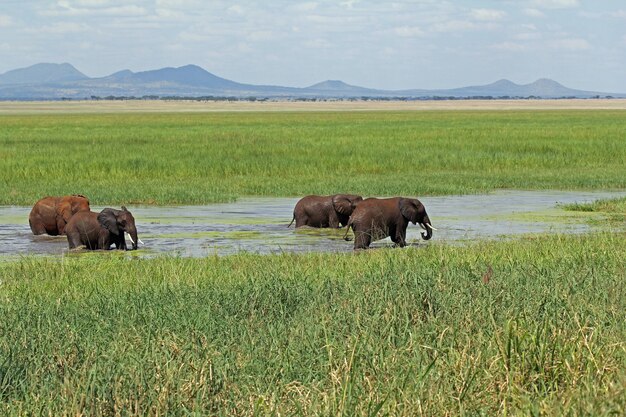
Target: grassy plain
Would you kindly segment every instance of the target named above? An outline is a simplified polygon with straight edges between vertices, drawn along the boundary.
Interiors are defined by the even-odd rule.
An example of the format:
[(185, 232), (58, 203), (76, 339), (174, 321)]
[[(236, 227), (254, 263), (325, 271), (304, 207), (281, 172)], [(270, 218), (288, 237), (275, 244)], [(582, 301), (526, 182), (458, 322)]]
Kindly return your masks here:
[(352, 192), (367, 195), (432, 195), (488, 192), (500, 188), (529, 189), (626, 189), (626, 110), (474, 111), (447, 111), (309, 112), (139, 113), (0, 115), (0, 204), (31, 204), (42, 196), (81, 193), (89, 196), (94, 204), (199, 204), (231, 200), (241, 196), (298, 196), (314, 193)]
[[(246, 254), (225, 257), (140, 259), (120, 253), (73, 254), (60, 258), (28, 257), (0, 265), (0, 415), (396, 415), (623, 415), (626, 408), (626, 247), (623, 232), (571, 237), (551, 236), (450, 247), (433, 242), (425, 248), (368, 251), (354, 254), (258, 255)], [(133, 203), (162, 204), (196, 204), (230, 200), (240, 196), (288, 196), (345, 191), (373, 195), (408, 195), (476, 193), (502, 188), (533, 189), (626, 189), (626, 110), (448, 111), (234, 112), (102, 112), (7, 114), (0, 105), (0, 204), (29, 205), (45, 194), (86, 193), (95, 205)], [(616, 201), (597, 211), (619, 213), (624, 202)]]
[(431, 246), (401, 250), (379, 250), (343, 255), (324, 254), (259, 256), (246, 254), (221, 258), (130, 260), (119, 254), (98, 254), (58, 259), (30, 258), (0, 265), (0, 413), (8, 415), (104, 415), (218, 415), (394, 415), (622, 415), (626, 409), (626, 285), (626, 247), (620, 234), (602, 234), (583, 237), (554, 236), (509, 242), (478, 243), (463, 247)]

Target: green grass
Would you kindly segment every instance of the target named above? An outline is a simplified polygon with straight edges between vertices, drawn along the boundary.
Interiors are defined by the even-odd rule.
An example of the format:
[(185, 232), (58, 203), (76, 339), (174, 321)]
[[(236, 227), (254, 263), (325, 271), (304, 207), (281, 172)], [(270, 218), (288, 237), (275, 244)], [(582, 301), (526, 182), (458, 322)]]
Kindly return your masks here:
[(246, 254), (221, 258), (132, 260), (114, 253), (59, 258), (28, 258), (0, 265), (0, 412), (4, 415), (394, 415), (623, 415), (626, 410), (626, 247), (621, 234), (600, 234), (581, 237), (556, 236), (510, 242), (479, 243), (461, 247), (431, 246), (401, 250), (376, 250), (344, 255), (323, 254), (261, 256)]
[(0, 116), (0, 204), (30, 205), (42, 196), (81, 193), (88, 195), (94, 204), (200, 204), (232, 200), (240, 196), (296, 196), (344, 192), (366, 195), (433, 195), (489, 192), (496, 189), (626, 189), (626, 111), (520, 111), (510, 112), (454, 111), (446, 112), (424, 111), (420, 112), (360, 112), (326, 113), (302, 112), (250, 113), (53, 115)]
[(567, 210), (573, 211), (592, 212), (614, 213), (621, 214), (626, 214), (626, 197), (622, 197), (624, 198), (607, 199), (598, 200), (590, 203), (580, 203), (564, 205), (563, 207)]
[(618, 230), (626, 226), (626, 197), (622, 198), (604, 199), (588, 203), (580, 203), (564, 205), (563, 208), (570, 211), (577, 212), (594, 213), (601, 214), (603, 218), (589, 218), (588, 222), (595, 225), (605, 223), (616, 230)]

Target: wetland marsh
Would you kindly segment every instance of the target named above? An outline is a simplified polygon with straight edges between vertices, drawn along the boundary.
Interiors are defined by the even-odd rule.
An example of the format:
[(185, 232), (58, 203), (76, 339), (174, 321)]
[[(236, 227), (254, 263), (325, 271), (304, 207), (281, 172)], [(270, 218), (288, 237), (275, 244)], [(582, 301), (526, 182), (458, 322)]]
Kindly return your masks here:
[[(626, 260), (624, 197), (626, 189), (626, 111), (622, 110), (329, 111), (229, 112), (119, 112), (95, 113), (91, 107), (53, 112), (50, 103), (28, 115), (0, 111), (0, 351), (0, 414), (14, 416), (49, 415), (342, 415), (346, 416), (483, 415), (623, 415), (626, 411)], [(421, 198), (437, 230), (432, 240), (402, 249), (387, 248), (388, 240), (376, 243), (378, 249), (353, 253), (342, 231), (287, 230), (295, 201), (303, 195), (348, 192), (371, 196), (401, 195)], [(88, 194), (94, 208), (127, 206), (133, 211), (144, 247), (138, 251), (66, 254), (66, 238), (32, 237), (27, 226), (30, 206), (43, 195)], [(419, 229), (410, 225), (408, 240), (414, 243)]]

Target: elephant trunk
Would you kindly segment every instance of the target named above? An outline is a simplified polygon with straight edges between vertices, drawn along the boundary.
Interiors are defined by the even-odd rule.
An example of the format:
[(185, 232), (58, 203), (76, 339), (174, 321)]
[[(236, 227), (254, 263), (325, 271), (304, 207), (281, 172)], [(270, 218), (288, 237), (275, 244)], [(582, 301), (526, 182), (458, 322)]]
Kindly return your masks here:
[(424, 240), (428, 240), (432, 238), (432, 234), (434, 229), (431, 224), (429, 217), (426, 215), (424, 218), (422, 224), (421, 222), (421, 227), (425, 229), (426, 233), (422, 232), (421, 235)]

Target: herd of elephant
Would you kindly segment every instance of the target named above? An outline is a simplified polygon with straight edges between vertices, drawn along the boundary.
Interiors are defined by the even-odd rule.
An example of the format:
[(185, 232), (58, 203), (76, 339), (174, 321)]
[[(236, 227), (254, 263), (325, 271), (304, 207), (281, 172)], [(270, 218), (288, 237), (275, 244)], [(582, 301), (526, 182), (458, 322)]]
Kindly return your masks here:
[[(292, 220), (288, 227), (295, 221), (296, 228), (305, 226), (319, 228), (338, 228), (347, 226), (344, 240), (350, 240), (348, 234), (351, 228), (354, 233), (354, 249), (367, 249), (372, 241), (390, 237), (396, 246), (402, 247), (406, 246), (406, 230), (409, 223), (418, 224), (426, 231), (421, 233), (423, 240), (429, 240), (432, 236), (433, 227), (423, 204), (416, 199), (398, 197), (392, 198), (370, 198), (364, 199), (359, 195), (338, 194), (329, 196), (307, 196), (299, 200), (294, 208)], [(70, 249), (82, 247), (93, 250), (99, 249), (108, 250), (114, 245), (116, 249), (127, 250), (126, 235), (130, 239), (133, 249), (137, 249), (139, 240), (133, 214), (122, 205), (121, 210), (106, 208), (99, 213), (91, 211), (88, 198), (79, 194), (59, 197), (45, 197), (36, 202), (29, 215), (29, 224), (33, 234), (66, 235)]]

